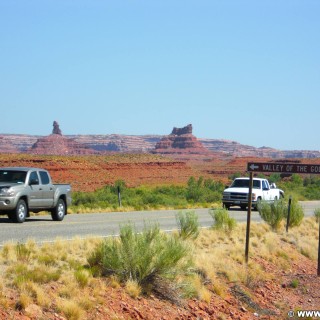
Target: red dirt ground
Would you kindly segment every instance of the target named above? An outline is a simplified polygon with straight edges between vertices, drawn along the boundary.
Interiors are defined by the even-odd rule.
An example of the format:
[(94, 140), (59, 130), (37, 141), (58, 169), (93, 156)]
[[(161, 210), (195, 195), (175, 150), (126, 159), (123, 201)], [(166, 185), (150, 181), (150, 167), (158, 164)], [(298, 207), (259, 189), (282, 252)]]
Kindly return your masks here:
[(95, 155), (83, 156), (49, 156), (18, 154), (0, 154), (0, 167), (13, 166), (17, 166), (40, 167), (49, 170), (54, 183), (70, 183), (72, 187), (73, 191), (93, 191), (118, 180), (124, 180), (129, 187), (141, 185), (156, 185), (185, 184), (191, 176), (198, 177), (202, 176), (227, 183), (229, 176), (237, 172), (245, 173), (246, 167), (248, 161), (256, 161), (252, 158), (222, 158), (221, 155), (204, 156), (198, 155), (180, 155), (168, 157), (163, 157), (159, 155), (143, 154), (118, 154), (106, 156)]

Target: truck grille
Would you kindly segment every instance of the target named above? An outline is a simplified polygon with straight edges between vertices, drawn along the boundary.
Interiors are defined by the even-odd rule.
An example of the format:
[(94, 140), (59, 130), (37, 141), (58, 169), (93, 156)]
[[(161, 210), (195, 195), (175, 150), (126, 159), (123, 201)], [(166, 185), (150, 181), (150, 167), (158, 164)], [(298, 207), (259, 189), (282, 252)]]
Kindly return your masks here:
[(246, 200), (248, 199), (248, 195), (243, 193), (231, 193), (230, 196), (230, 200)]

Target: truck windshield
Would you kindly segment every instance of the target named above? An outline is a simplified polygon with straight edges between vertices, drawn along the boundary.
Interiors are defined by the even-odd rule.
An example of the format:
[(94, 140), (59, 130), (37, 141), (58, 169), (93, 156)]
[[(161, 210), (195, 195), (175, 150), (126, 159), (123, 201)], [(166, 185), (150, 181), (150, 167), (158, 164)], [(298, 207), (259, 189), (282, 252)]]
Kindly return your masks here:
[[(232, 183), (231, 187), (242, 188), (249, 188), (249, 181), (251, 180), (245, 179), (237, 179)], [(261, 184), (260, 181), (261, 180), (253, 180), (253, 188), (256, 189), (260, 189)]]
[(0, 182), (3, 182), (8, 183), (6, 182), (13, 183), (25, 183), (27, 173), (24, 171), (3, 170), (0, 170)]

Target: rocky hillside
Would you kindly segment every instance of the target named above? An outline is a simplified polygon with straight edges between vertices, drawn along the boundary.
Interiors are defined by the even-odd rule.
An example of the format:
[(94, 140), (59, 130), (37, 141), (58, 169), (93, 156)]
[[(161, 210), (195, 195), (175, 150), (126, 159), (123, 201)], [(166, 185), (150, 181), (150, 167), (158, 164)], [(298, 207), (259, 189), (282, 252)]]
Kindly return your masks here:
[[(284, 158), (320, 158), (320, 151), (298, 150), (279, 150), (267, 147), (256, 148), (252, 146), (244, 145), (234, 141), (219, 139), (197, 138), (189, 133), (184, 133), (177, 135), (176, 127), (169, 136), (154, 135), (123, 135), (119, 134), (99, 135), (65, 135), (52, 133), (53, 137), (47, 136), (40, 136), (17, 134), (0, 134), (0, 153), (19, 153), (52, 154), (57, 149), (52, 147), (52, 142), (57, 146), (61, 145), (58, 154), (80, 154), (96, 153), (101, 154), (108, 152), (141, 153), (150, 153), (154, 151), (157, 153), (169, 154), (173, 151), (176, 153), (190, 153), (190, 146), (194, 153), (202, 154), (208, 150), (211, 152), (219, 153), (224, 156), (251, 157)], [(64, 153), (60, 150), (68, 150)]]

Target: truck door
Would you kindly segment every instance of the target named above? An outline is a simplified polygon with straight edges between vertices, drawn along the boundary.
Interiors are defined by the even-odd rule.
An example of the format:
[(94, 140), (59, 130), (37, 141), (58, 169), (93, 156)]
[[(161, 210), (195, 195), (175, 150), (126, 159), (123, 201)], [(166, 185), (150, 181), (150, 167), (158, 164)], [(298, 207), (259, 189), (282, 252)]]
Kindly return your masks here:
[(268, 183), (264, 180), (262, 180), (262, 184), (263, 198), (265, 200), (270, 200), (270, 189)]
[(30, 208), (36, 208), (41, 207), (42, 199), (42, 187), (41, 187), (37, 171), (32, 171), (29, 176), (29, 179), (28, 184), (30, 189), (29, 192), (29, 202), (28, 204)]
[(54, 188), (50, 181), (50, 179), (48, 173), (45, 171), (39, 171), (39, 173), (42, 185), (42, 207), (51, 207), (53, 206), (54, 198)]

